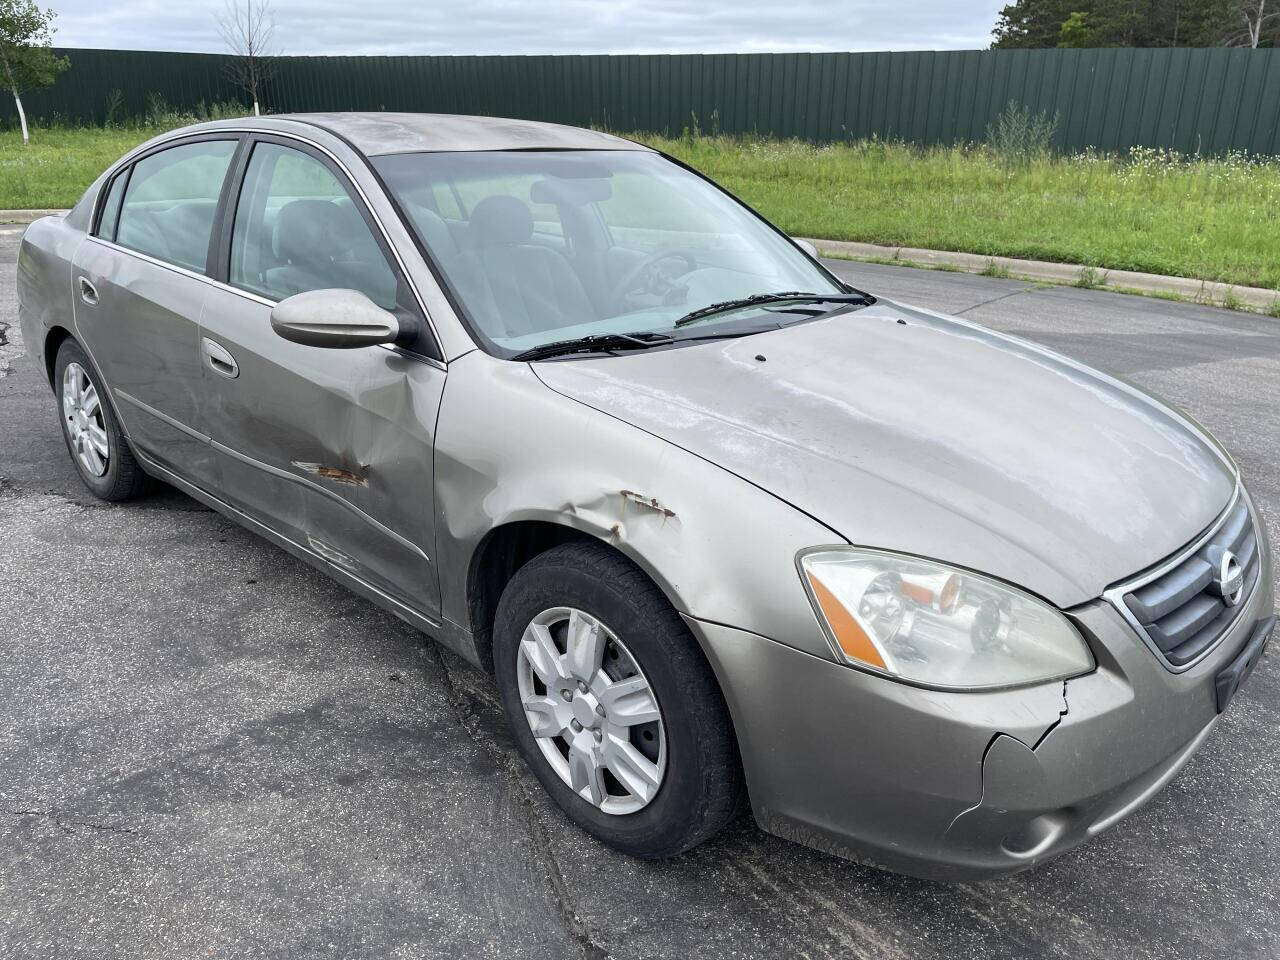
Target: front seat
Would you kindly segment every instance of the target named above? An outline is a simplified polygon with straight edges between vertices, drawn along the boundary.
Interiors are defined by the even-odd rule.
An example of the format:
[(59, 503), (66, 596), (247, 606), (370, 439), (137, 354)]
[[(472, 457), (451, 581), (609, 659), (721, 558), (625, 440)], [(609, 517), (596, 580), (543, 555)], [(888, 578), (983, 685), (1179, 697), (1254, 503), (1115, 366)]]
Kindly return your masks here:
[(421, 239), (436, 262), (448, 265), (458, 256), (459, 248), (455, 238), (446, 221), (436, 212), (420, 204), (408, 203), (406, 210)]
[(478, 319), (491, 336), (517, 337), (592, 321), (598, 318), (579, 277), (563, 254), (553, 249), (532, 244), (533, 220), (529, 207), (517, 197), (496, 194), (480, 201), (471, 212), (468, 234), (471, 246), (459, 256), (460, 282), (471, 301), (485, 305)]
[[(392, 308), (396, 301), (396, 280), (353, 210), (320, 198), (303, 198), (286, 203), (277, 214), (272, 233), (272, 251), (279, 265), (265, 271), (266, 287), (282, 299), (309, 290), (335, 287), (359, 290), (380, 306)], [(354, 242), (368, 239), (373, 252), (353, 249)]]

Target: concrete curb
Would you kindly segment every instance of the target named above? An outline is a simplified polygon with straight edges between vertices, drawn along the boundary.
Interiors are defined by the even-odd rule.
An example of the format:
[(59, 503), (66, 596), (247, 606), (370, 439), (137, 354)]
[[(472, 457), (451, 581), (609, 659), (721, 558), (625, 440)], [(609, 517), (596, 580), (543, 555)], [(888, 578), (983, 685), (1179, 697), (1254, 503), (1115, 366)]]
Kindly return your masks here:
[[(879, 261), (887, 260), (915, 266), (950, 268), (971, 273), (990, 272), (1015, 278), (1059, 284), (1094, 287), (1122, 292), (1138, 292), (1175, 297), (1215, 306), (1243, 306), (1265, 313), (1280, 306), (1280, 291), (1138, 272), (1085, 267), (1079, 265), (904, 247), (894, 247), (847, 241), (798, 238), (813, 244), (821, 254), (838, 258)], [(0, 225), (29, 223), (44, 216), (64, 214), (67, 210), (39, 209), (35, 210), (0, 210)]]
[(1084, 267), (1079, 265), (903, 247), (894, 247), (846, 241), (808, 239), (823, 255), (857, 260), (892, 261), (915, 266), (951, 268), (970, 273), (993, 273), (1028, 280), (1176, 297), (1211, 305), (1245, 306), (1266, 313), (1280, 304), (1280, 290), (1232, 285), (1223, 283), (1129, 271)]
[(65, 209), (22, 209), (6, 210), (0, 209), (0, 224), (27, 224), (46, 216), (64, 214), (69, 212)]

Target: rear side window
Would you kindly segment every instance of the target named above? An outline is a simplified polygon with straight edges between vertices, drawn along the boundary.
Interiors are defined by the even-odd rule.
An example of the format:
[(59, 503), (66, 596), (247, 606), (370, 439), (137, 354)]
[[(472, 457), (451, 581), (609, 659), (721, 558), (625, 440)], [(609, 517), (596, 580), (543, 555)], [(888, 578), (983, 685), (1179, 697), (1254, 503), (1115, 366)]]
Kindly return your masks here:
[(125, 191), (116, 229), (116, 241), (123, 246), (192, 270), (204, 271), (218, 199), (237, 141), (219, 140), (184, 144), (155, 153), (136, 162)]
[(121, 200), (128, 178), (128, 169), (118, 173), (112, 182), (105, 202), (102, 211), (96, 235), (105, 239), (114, 240)]
[(258, 143), (253, 150), (236, 208), (231, 244), (229, 279), (232, 284), (278, 301), (299, 293), (326, 288), (354, 289), (367, 295), (373, 302), (388, 310), (407, 305), (407, 294), (347, 189), (325, 164), (305, 152), (271, 143)]

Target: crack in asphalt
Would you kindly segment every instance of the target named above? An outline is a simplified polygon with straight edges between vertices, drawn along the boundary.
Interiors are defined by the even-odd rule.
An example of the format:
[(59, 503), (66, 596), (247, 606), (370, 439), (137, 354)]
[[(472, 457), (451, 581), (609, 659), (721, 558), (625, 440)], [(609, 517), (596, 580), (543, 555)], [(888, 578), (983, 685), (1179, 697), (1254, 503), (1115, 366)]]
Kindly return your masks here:
[(1034, 287), (1023, 288), (988, 299), (972, 305), (961, 310), (954, 311), (952, 315), (956, 316), (960, 316), (985, 306), (1011, 298), (1022, 294), (1034, 291)]
[(551, 897), (566, 933), (579, 948), (585, 960), (608, 960), (609, 955), (574, 909), (564, 876), (554, 852), (548, 830), (537, 809), (535, 800), (524, 781), (525, 768), (521, 759), (493, 742), (479, 727), (479, 719), (467, 698), (456, 683), (442, 651), (436, 643), (428, 640), (427, 647), (430, 657), (439, 668), (446, 698), (457, 721), (470, 737), (507, 776), (525, 813), (526, 827), (549, 881)]
[(6, 808), (2, 812), (7, 816), (18, 818), (32, 818), (48, 820), (65, 833), (73, 835), (77, 832), (76, 827), (95, 831), (124, 834), (132, 836), (140, 836), (139, 831), (130, 828), (97, 823), (90, 821), (70, 819), (61, 814), (56, 810), (27, 809), (23, 808), (11, 809)]

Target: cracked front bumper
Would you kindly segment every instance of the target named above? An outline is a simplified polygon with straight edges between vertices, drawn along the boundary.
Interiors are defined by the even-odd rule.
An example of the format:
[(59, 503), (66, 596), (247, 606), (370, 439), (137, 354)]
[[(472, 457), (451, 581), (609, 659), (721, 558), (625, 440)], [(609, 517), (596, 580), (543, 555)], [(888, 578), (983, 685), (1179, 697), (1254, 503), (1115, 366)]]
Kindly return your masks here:
[(1183, 674), (1166, 670), (1111, 606), (1099, 600), (1071, 612), (1097, 657), (1097, 670), (1077, 679), (1014, 690), (962, 693), (921, 689), (850, 669), (748, 632), (689, 619), (725, 690), (739, 741), (753, 809), (763, 829), (839, 856), (928, 879), (965, 880), (1015, 872), (1064, 853), (1122, 819), (1167, 783), (1207, 740), (1217, 720), (1215, 677), (1249, 642), (1257, 623), (1271, 614), (1274, 600), (1269, 565), (1233, 627), (1210, 655)]

